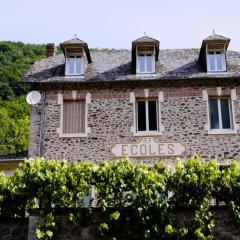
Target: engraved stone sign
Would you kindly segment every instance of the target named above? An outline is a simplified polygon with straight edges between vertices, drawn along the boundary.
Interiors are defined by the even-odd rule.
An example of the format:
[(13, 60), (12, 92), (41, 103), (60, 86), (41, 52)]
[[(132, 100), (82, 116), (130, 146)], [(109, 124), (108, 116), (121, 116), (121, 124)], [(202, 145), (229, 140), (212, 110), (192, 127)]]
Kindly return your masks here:
[(139, 142), (135, 143), (133, 143), (115, 144), (113, 148), (112, 147), (112, 152), (115, 157), (128, 157), (126, 156), (133, 157), (165, 157), (176, 156), (180, 156), (186, 151), (186, 147), (180, 143), (176, 142), (156, 142), (153, 137), (149, 137), (145, 138), (142, 138)]

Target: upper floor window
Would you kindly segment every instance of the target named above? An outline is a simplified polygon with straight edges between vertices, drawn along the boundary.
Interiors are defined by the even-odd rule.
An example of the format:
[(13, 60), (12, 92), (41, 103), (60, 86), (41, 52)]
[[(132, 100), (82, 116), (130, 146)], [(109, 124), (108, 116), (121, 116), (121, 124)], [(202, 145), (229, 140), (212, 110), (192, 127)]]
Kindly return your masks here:
[(209, 106), (210, 122), (210, 126), (211, 130), (231, 130), (232, 128), (232, 117), (230, 103), (230, 99), (228, 98), (213, 98), (209, 99)]
[(66, 66), (66, 74), (69, 75), (83, 75), (84, 73), (84, 58), (80, 55), (71, 55), (67, 57)]
[(225, 54), (223, 52), (219, 51), (209, 51), (207, 57), (207, 65), (208, 71), (213, 72), (222, 71), (226, 71), (226, 69)]
[(155, 71), (155, 59), (153, 54), (151, 53), (139, 53), (137, 57), (137, 73), (154, 73)]
[(137, 115), (137, 131), (140, 132), (144, 132), (158, 131), (158, 121), (159, 123), (158, 117), (159, 119), (158, 112), (158, 107), (157, 100), (138, 100), (137, 103), (137, 109), (136, 107)]

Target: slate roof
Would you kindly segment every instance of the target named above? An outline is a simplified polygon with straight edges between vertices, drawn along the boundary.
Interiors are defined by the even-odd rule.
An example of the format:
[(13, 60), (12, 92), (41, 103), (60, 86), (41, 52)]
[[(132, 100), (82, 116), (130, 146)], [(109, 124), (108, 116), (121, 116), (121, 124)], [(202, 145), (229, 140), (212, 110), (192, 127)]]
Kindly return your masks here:
[(223, 78), (240, 78), (240, 53), (233, 51), (227, 51), (227, 68), (228, 72), (224, 73), (206, 73), (204, 68), (198, 60), (199, 54), (199, 49), (167, 49), (165, 50), (160, 50), (158, 62), (156, 64), (156, 74), (140, 75), (135, 74), (131, 62), (131, 51), (125, 50), (103, 50), (91, 51), (92, 63), (88, 64), (86, 72), (84, 77), (72, 77), (64, 76), (64, 58), (63, 54), (57, 55), (53, 57), (46, 58), (33, 64), (21, 81), (28, 82), (83, 82), (106, 81), (121, 81), (144, 80), (154, 79), (158, 80), (171, 79), (176, 79)]

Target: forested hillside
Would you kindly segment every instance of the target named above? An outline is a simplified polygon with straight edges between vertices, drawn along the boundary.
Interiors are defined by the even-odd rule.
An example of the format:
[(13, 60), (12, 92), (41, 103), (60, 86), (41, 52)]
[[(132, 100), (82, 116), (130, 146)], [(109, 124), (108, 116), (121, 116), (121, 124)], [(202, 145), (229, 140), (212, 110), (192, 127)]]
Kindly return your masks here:
[(0, 42), (0, 155), (20, 152), (28, 148), (29, 122), (29, 113), (30, 109), (25, 100), (25, 95), (29, 90), (29, 86), (18, 82), (31, 63), (44, 57), (45, 57), (45, 45), (29, 44), (25, 44), (21, 42), (8, 42)]

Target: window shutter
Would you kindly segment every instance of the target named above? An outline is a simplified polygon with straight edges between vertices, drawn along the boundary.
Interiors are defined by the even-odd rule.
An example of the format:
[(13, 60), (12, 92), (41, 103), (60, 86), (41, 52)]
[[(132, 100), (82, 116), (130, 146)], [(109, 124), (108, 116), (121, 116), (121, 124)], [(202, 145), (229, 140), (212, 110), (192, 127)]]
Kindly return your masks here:
[(64, 101), (63, 104), (63, 133), (84, 133), (85, 131), (85, 101)]

